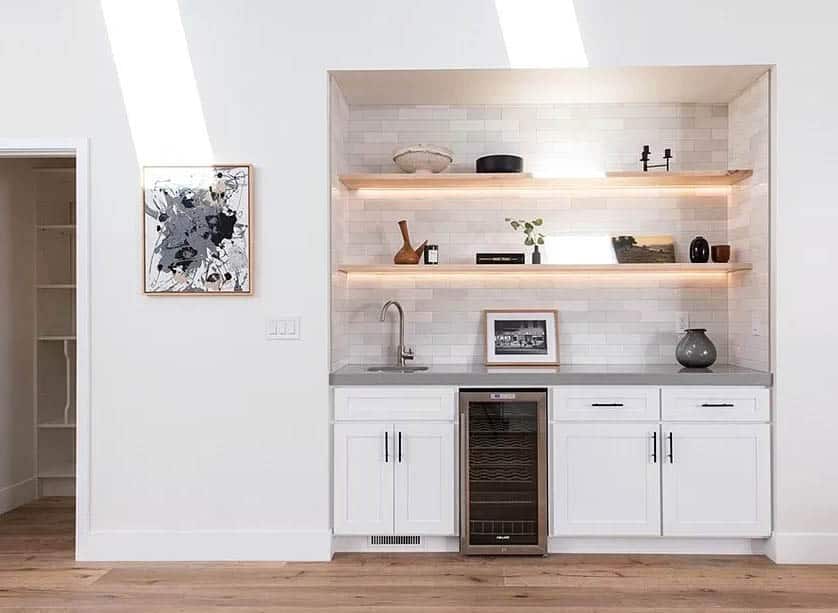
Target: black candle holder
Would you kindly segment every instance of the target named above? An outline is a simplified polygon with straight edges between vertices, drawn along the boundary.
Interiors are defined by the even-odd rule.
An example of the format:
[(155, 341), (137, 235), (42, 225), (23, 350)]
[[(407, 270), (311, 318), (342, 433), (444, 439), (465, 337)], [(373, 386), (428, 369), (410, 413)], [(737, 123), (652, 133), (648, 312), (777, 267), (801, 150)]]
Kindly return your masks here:
[(665, 163), (663, 164), (649, 164), (650, 149), (650, 145), (644, 145), (643, 148), (640, 160), (642, 163), (643, 172), (648, 172), (649, 169), (654, 168), (661, 168), (665, 167), (666, 171), (670, 171), (670, 161), (673, 157), (670, 148), (665, 148), (663, 156)]

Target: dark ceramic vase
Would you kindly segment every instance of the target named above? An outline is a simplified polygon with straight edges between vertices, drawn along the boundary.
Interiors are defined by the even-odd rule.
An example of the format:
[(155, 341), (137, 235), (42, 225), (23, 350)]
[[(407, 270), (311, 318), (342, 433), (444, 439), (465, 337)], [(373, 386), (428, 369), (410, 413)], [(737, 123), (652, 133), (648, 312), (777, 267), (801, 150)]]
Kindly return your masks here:
[(534, 245), (534, 250), (531, 255), (531, 263), (534, 264), (541, 264), (541, 256), (538, 245)]
[(696, 236), (690, 244), (689, 255), (691, 263), (707, 263), (710, 258), (710, 247), (708, 242), (703, 236)]
[(712, 365), (716, 361), (717, 353), (715, 346), (706, 335), (706, 329), (698, 328), (694, 329), (687, 329), (685, 335), (676, 347), (676, 359), (683, 366), (689, 368), (706, 368)]

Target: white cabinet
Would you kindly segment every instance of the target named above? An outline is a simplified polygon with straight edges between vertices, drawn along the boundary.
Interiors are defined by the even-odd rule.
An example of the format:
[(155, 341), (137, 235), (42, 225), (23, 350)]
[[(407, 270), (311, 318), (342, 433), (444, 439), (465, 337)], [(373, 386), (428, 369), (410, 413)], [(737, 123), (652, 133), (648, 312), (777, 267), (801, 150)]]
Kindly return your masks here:
[(399, 534), (418, 535), (455, 535), (455, 515), (457, 473), (454, 455), (455, 445), (454, 424), (438, 423), (406, 423), (395, 425), (395, 532)]
[(643, 535), (656, 536), (660, 534), (660, 482), (659, 467), (660, 451), (658, 425), (629, 423), (611, 424), (560, 423), (552, 426), (553, 466), (553, 533), (557, 535)]
[(393, 534), (394, 522), (393, 508), (394, 466), (392, 451), (392, 425), (376, 423), (337, 423), (334, 430), (334, 521), (336, 534)]
[(427, 535), (456, 536), (458, 495), (457, 442), (455, 418), (456, 390), (445, 387), (406, 388), (352, 388), (335, 388), (334, 427), (334, 534), (339, 535)]
[(732, 424), (664, 424), (663, 503), (663, 534), (667, 536), (716, 536), (761, 537), (770, 536), (770, 428), (768, 424)]
[(630, 389), (617, 387), (612, 391), (598, 386), (588, 389), (553, 387), (551, 477), (551, 533), (557, 536), (633, 536), (762, 538), (771, 535), (771, 472), (769, 391), (762, 387), (675, 387)]

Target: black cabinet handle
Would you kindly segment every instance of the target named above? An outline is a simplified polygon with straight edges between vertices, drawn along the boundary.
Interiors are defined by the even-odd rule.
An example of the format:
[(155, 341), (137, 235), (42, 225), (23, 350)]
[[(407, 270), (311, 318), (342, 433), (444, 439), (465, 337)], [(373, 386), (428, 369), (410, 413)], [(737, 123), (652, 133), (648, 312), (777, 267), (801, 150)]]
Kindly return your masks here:
[(657, 432), (653, 432), (652, 436), (653, 446), (653, 451), (652, 455), (653, 463), (657, 463), (658, 459), (657, 456)]
[(592, 403), (591, 406), (594, 407), (622, 407), (625, 405), (622, 403)]
[(700, 406), (707, 408), (733, 408), (735, 405), (732, 403), (704, 403)]
[(389, 463), (389, 442), (388, 431), (385, 431), (385, 463)]
[(398, 462), (401, 463), (402, 461), (402, 434), (400, 431), (398, 434)]
[(674, 454), (673, 433), (669, 432), (667, 437), (669, 445), (669, 452), (668, 457), (670, 464), (674, 463)]

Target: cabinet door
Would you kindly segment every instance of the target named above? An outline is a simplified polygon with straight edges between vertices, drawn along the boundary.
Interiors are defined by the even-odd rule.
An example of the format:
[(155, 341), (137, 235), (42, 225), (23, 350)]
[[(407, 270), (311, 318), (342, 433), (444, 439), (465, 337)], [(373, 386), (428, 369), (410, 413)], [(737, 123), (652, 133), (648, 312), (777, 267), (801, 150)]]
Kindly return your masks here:
[(455, 510), (456, 506), (457, 478), (455, 459), (455, 446), (454, 425), (450, 423), (406, 423), (395, 425), (394, 451), (396, 460), (395, 469), (396, 473), (395, 486), (396, 490), (395, 529), (398, 534), (413, 535), (456, 535)]
[(768, 424), (664, 424), (663, 429), (664, 436), (663, 477), (663, 535), (668, 536), (713, 536), (764, 537), (770, 535), (770, 428)]
[(334, 533), (341, 535), (382, 535), (393, 534), (393, 512), (394, 450), (392, 424), (372, 423), (336, 423), (334, 427)]
[(557, 423), (552, 426), (553, 456), (554, 464), (552, 478), (553, 535), (604, 535), (613, 536), (636, 535), (660, 535), (660, 437), (657, 424), (603, 424)]

